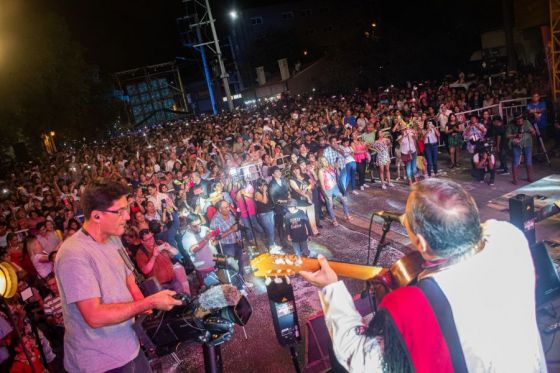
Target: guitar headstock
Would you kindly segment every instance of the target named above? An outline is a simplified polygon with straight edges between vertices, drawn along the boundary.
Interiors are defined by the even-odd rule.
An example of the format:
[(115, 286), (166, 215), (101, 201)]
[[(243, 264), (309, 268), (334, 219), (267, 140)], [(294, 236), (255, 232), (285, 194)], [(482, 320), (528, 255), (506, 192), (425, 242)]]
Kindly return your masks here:
[(298, 271), (307, 269), (304, 265), (304, 259), (295, 255), (282, 255), (263, 253), (251, 260), (251, 265), (254, 270), (253, 275), (258, 277), (277, 276), (294, 276)]

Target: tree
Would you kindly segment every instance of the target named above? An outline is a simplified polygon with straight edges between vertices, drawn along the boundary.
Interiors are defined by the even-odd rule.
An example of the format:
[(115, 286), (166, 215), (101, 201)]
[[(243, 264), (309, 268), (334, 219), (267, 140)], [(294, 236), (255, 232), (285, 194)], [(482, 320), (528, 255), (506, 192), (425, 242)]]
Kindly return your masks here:
[(93, 69), (84, 62), (80, 45), (73, 40), (64, 20), (56, 14), (17, 0), (5, 0), (5, 8), (0, 17), (0, 40), (9, 40), (3, 53), (5, 57), (0, 66), (0, 138), (6, 143), (31, 139), (37, 139), (31, 143), (39, 143), (39, 136), (44, 132), (56, 131), (58, 138), (69, 138), (99, 136), (111, 124), (115, 121), (116, 110), (109, 96), (105, 93), (106, 83), (97, 79)]

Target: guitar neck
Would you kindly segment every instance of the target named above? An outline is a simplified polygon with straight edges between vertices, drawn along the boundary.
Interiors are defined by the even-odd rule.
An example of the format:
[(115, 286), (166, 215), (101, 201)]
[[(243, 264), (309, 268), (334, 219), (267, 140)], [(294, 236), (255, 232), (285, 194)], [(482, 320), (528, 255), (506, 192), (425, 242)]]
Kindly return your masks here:
[[(383, 272), (387, 271), (387, 269), (382, 267), (377, 267), (341, 262), (333, 261), (329, 261), (329, 265), (338, 276), (361, 280), (369, 280)], [(302, 258), (303, 262), (301, 266), (302, 270), (313, 272), (321, 268), (317, 259), (307, 258)]]

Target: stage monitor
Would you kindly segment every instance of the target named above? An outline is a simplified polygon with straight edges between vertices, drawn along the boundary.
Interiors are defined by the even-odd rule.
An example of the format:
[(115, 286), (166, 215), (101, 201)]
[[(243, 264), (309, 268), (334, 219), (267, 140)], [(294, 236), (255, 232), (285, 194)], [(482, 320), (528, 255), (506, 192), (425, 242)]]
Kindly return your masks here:
[(560, 296), (560, 278), (553, 262), (548, 252), (544, 241), (540, 241), (531, 247), (531, 252), (536, 274), (536, 298), (537, 306), (540, 306)]

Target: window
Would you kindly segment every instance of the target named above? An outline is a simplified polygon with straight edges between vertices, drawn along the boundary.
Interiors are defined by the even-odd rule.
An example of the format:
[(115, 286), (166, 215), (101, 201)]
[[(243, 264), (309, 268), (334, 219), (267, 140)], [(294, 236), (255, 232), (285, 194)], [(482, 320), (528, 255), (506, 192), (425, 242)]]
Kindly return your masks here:
[(263, 20), (261, 16), (257, 16), (259, 17), (254, 17), (250, 18), (251, 24), (252, 25), (259, 25), (263, 23)]
[(294, 18), (294, 13), (291, 11), (287, 11), (289, 12), (283, 12), (282, 15), (282, 19), (285, 20), (293, 20)]
[(305, 17), (311, 16), (312, 12), (311, 9), (304, 9), (300, 11), (300, 15), (304, 17)]

